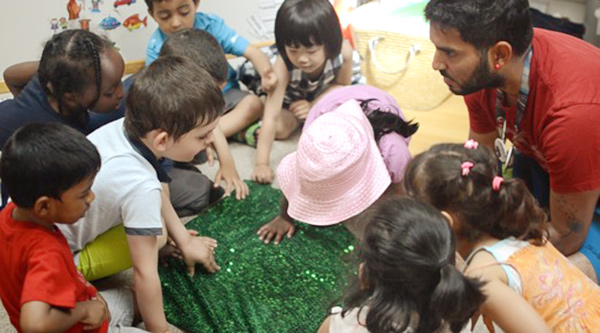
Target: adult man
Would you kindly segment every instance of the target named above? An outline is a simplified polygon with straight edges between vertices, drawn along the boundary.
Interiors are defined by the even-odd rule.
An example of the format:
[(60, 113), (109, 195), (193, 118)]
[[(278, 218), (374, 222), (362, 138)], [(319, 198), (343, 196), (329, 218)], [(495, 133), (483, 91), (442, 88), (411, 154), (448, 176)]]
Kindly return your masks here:
[(600, 270), (600, 215), (593, 216), (600, 194), (600, 56), (600, 50), (583, 41), (563, 34), (532, 28), (528, 0), (491, 1), (487, 0), (431, 0), (424, 13), (430, 22), (430, 38), (437, 48), (432, 67), (442, 73), (445, 82), (453, 93), (465, 96), (470, 118), (470, 137), (500, 152), (505, 151), (504, 138), (511, 140), (517, 148), (513, 166), (515, 176), (524, 179), (540, 203), (549, 207), (552, 225), (550, 237), (553, 244), (595, 281)]

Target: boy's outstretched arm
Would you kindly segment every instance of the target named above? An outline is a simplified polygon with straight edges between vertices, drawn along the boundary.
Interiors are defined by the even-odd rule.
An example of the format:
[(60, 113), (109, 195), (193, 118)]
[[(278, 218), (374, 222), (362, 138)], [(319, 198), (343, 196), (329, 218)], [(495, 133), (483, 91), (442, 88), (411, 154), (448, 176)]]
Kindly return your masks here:
[(32, 61), (28, 62), (24, 62), (13, 65), (9, 67), (5, 70), (3, 74), (5, 83), (12, 95), (16, 97), (20, 93), (35, 74), (37, 73), (39, 65), (39, 61)]
[(219, 186), (221, 179), (225, 181), (226, 185), (225, 192), (228, 196), (234, 189), (236, 192), (236, 199), (238, 200), (245, 199), (249, 193), (249, 189), (246, 183), (242, 181), (236, 169), (235, 162), (232, 155), (226, 138), (218, 125), (213, 132), (214, 138), (213, 144), (218, 155), (220, 167), (215, 177), (214, 186)]
[(244, 57), (250, 60), (254, 66), (257, 72), (261, 77), (261, 82), (262, 88), (264, 92), (269, 93), (276, 88), (279, 78), (273, 70), (268, 57), (255, 46), (249, 45), (244, 53)]
[(63, 309), (52, 306), (47, 303), (39, 301), (31, 301), (22, 305), (21, 309), (20, 324), (22, 332), (58, 332), (65, 331), (80, 322), (86, 322), (88, 329), (95, 329), (101, 326), (103, 322), (109, 318), (109, 311), (105, 303), (100, 300), (90, 300), (92, 301), (77, 302), (73, 309)]
[(157, 236), (131, 235), (127, 236), (134, 273), (134, 285), (135, 293), (140, 312), (146, 328), (149, 332), (158, 332), (162, 333), (168, 331), (168, 326), (163, 307), (162, 289), (157, 269), (158, 263), (158, 248)]
[(177, 215), (169, 199), (170, 198), (168, 184), (163, 184), (161, 214), (163, 218), (169, 235), (174, 241), (181, 252), (188, 271), (189, 275), (193, 276), (195, 272), (195, 264), (202, 264), (208, 272), (214, 273), (222, 269), (217, 264), (215, 260), (213, 251), (217, 246), (217, 241), (208, 237), (200, 237), (190, 234), (191, 230), (187, 230)]
[(270, 152), (275, 136), (283, 102), (289, 79), (289, 74), (282, 58), (278, 56), (274, 69), (278, 79), (276, 87), (272, 92), (267, 95), (260, 132), (258, 137), (257, 148), (256, 163), (255, 168), (250, 179), (259, 183), (271, 183), (276, 176), (270, 166)]

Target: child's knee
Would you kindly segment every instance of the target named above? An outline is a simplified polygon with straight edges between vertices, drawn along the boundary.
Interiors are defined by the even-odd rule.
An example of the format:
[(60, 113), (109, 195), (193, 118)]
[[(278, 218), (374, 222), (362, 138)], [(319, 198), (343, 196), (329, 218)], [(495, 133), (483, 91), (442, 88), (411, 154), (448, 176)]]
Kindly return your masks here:
[(243, 113), (242, 115), (248, 124), (253, 122), (260, 118), (262, 114), (263, 110), (263, 104), (259, 97), (255, 95), (247, 95), (242, 101), (239, 105), (243, 106)]
[(275, 139), (280, 140), (287, 139), (297, 128), (299, 124), (298, 120), (290, 111), (286, 110), (282, 110), (277, 126), (275, 135)]

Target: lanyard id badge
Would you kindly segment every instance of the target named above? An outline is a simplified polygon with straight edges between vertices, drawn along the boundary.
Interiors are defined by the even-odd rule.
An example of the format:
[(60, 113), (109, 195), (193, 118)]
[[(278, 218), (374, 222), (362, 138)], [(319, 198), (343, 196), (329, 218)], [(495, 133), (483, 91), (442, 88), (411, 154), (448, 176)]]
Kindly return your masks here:
[[(504, 170), (510, 164), (515, 148), (514, 143), (508, 151), (506, 147), (506, 137), (507, 123), (505, 111), (502, 107), (506, 97), (504, 92), (497, 88), (496, 103), (496, 115), (498, 130), (498, 138), (495, 139), (494, 145), (497, 156), (499, 160), (503, 165)], [(529, 93), (529, 79), (532, 55), (533, 51), (530, 47), (527, 53), (524, 64), (521, 79), (519, 93), (517, 103), (517, 110), (514, 125), (514, 130), (515, 136), (518, 134), (525, 111)]]

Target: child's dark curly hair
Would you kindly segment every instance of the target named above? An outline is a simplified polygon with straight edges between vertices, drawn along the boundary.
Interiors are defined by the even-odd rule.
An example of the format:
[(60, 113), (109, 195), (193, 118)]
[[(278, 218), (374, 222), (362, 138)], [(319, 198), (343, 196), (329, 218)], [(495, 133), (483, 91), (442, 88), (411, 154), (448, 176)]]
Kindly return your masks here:
[[(95, 104), (100, 95), (102, 78), (100, 54), (112, 46), (108, 41), (86, 30), (67, 30), (53, 36), (44, 47), (38, 70), (39, 81), (47, 96), (57, 101), (59, 113), (80, 123), (84, 123), (87, 118), (87, 109)], [(96, 97), (89, 105), (81, 105), (74, 109), (68, 109), (65, 104), (65, 93), (72, 93), (80, 95), (91, 85), (95, 85)]]
[[(548, 217), (540, 207), (521, 179), (506, 179), (497, 191), (492, 188), (493, 179), (498, 175), (498, 164), (494, 153), (488, 148), (481, 145), (473, 150), (459, 144), (439, 144), (416, 156), (408, 167), (404, 180), (404, 187), (407, 193), (430, 203), (439, 209), (447, 211), (457, 217), (462, 224), (462, 228), (456, 232), (459, 237), (465, 237), (470, 241), (476, 241), (484, 233), (501, 240), (511, 236), (524, 240), (533, 240), (538, 245), (543, 243), (547, 237)], [(461, 164), (468, 162), (473, 164), (468, 173), (463, 175)]]

